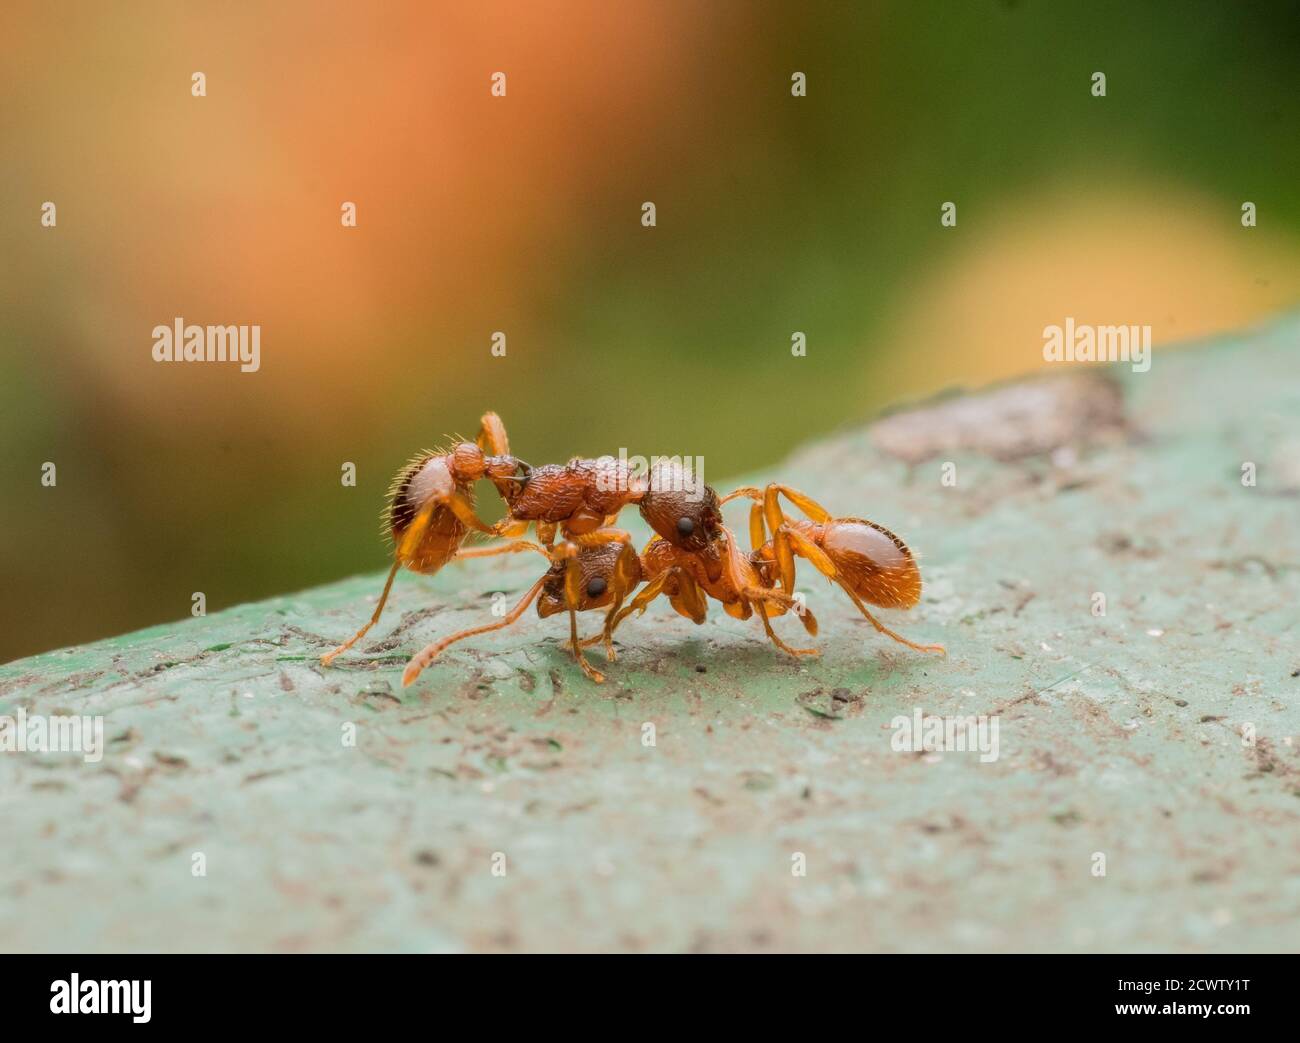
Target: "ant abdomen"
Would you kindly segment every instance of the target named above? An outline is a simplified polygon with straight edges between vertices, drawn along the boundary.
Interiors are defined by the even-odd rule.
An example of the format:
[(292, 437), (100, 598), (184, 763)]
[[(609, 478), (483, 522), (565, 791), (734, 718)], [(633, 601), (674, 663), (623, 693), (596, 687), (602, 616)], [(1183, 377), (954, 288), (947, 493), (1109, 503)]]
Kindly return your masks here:
[[(409, 570), (426, 574), (435, 572), (454, 556), (468, 529), (444, 503), (456, 488), (448, 456), (440, 454), (423, 454), (404, 467), (394, 479), (385, 519), (395, 544), (401, 551), (400, 560)], [(427, 521), (418, 533), (412, 534), (411, 528), (423, 511), (431, 507)]]
[(845, 579), (859, 596), (870, 603), (881, 607), (906, 609), (918, 604), (921, 592), (921, 574), (913, 555), (902, 540), (883, 526), (863, 519), (841, 518), (814, 526), (821, 530), (815, 541), (833, 561)]

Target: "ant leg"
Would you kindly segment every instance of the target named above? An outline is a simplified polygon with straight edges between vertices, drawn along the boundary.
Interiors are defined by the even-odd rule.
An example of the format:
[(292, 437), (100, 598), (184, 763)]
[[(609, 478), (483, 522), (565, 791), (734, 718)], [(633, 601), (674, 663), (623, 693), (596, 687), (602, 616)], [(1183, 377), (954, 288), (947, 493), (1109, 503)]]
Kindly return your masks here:
[(751, 546), (752, 551), (760, 551), (767, 541), (766, 526), (762, 506), (757, 503), (751, 504), (749, 525)]
[(515, 519), (508, 514), (491, 527), (492, 535), (512, 539), (521, 537), (527, 534), (530, 522)]
[(688, 617), (697, 625), (702, 625), (707, 617), (708, 607), (707, 597), (693, 576), (686, 570), (678, 568), (676, 572), (678, 583), (678, 593), (669, 599), (673, 608), (680, 614)]
[(380, 598), (375, 610), (370, 620), (355, 633), (351, 638), (331, 651), (322, 655), (321, 659), (322, 665), (329, 666), (335, 658), (348, 650), (370, 630), (378, 621), (385, 605), (398, 570), (401, 564), (401, 558), (395, 560), (389, 573)]
[[(768, 637), (778, 648), (795, 657), (801, 656), (818, 655), (818, 649), (797, 649), (790, 646), (780, 639), (773, 629), (764, 605), (760, 604), (757, 613), (762, 622)], [(757, 588), (756, 597), (762, 598), (762, 588)]]
[(493, 527), (489, 526), (478, 517), (474, 510), (472, 502), (469, 498), (459, 491), (454, 491), (448, 496), (445, 504), (462, 523), (471, 529), (491, 535), (497, 535)]
[(640, 583), (642, 576), (639, 559), (629, 542), (624, 542), (615, 563), (611, 583), (613, 590), (613, 600), (606, 614), (601, 636), (604, 642), (607, 661), (612, 662), (616, 661), (616, 654), (613, 647), (613, 622), (621, 608), (626, 595)]
[[(764, 510), (760, 503), (751, 504), (750, 521), (751, 542), (755, 555), (768, 544)], [(815, 636), (818, 631), (818, 624), (815, 616), (802, 599), (789, 595), (790, 603), (789, 607), (793, 609), (808, 633)], [(774, 554), (779, 554), (775, 532), (772, 545)], [(790, 583), (793, 587), (793, 571), (790, 571)], [(763, 564), (772, 564), (765, 558)], [(769, 602), (775, 599), (769, 597)], [(793, 565), (792, 558), (789, 564)]]
[(613, 634), (622, 621), (634, 612), (643, 613), (650, 603), (662, 593), (670, 569), (652, 579), (634, 598), (631, 602), (616, 612), (612, 610), (607, 614), (604, 628), (602, 632), (584, 640), (584, 646), (594, 645), (603, 640), (612, 641)]
[(770, 483), (765, 489), (762, 508), (764, 520), (773, 535), (773, 545), (778, 583), (785, 593), (793, 595), (795, 588), (795, 564), (784, 516), (779, 503), (778, 494), (779, 487)]
[[(758, 587), (751, 586), (743, 589), (742, 594), (745, 599), (757, 605), (760, 613), (770, 618), (781, 615), (788, 611), (793, 611), (800, 620), (808, 634), (814, 637), (818, 632), (819, 626), (814, 614), (799, 597), (788, 595), (774, 588)], [(773, 611), (769, 606), (777, 606), (778, 611)]]
[(566, 607), (569, 613), (571, 637), (570, 645), (578, 665), (594, 683), (604, 683), (605, 677), (588, 662), (582, 650), (583, 644), (578, 634), (577, 621), (577, 607), (582, 601), (582, 572), (577, 556), (577, 546), (568, 541), (559, 553), (565, 561), (564, 592)]
[(430, 663), (448, 646), (465, 638), (501, 629), (514, 623), (537, 597), (543, 588), (546, 578), (544, 574), (525, 594), (508, 615), (498, 622), (464, 630), (427, 646), (410, 659), (403, 674), (403, 687), (409, 686)]
[(669, 569), (652, 579), (633, 599), (630, 603), (623, 607), (613, 619), (611, 623), (607, 623), (607, 632), (611, 637), (616, 629), (626, 617), (634, 612), (644, 613), (647, 606), (662, 593), (665, 583), (669, 576), (675, 570)]
[(627, 531), (611, 527), (605, 527), (587, 533), (567, 536), (569, 541), (584, 548), (619, 542), (630, 548), (631, 542), (631, 535)]
[(457, 553), (456, 560), (471, 558), (478, 558), (534, 550), (546, 557), (550, 557), (544, 548), (535, 542), (524, 540), (513, 541), (481, 546), (468, 547), (460, 549)]
[(747, 497), (756, 501), (761, 501), (762, 497), (762, 493), (757, 487), (749, 486), (738, 488), (720, 498), (719, 503), (721, 505), (739, 497)]
[(877, 631), (914, 650), (946, 655), (946, 651), (942, 645), (921, 645), (908, 640), (881, 623), (871, 614), (862, 600), (845, 579), (831, 557), (821, 548), (796, 531), (791, 530), (787, 533), (799, 554), (807, 559), (824, 575), (839, 585), (848, 595), (862, 614), (873, 626)]
[(430, 523), (434, 512), (441, 504), (435, 502), (427, 505), (418, 513), (404, 532), (396, 549), (396, 556), (399, 561), (405, 562), (412, 557), (422, 541)]
[[(751, 604), (756, 607), (768, 637), (779, 648), (794, 656), (818, 654), (815, 649), (795, 649), (787, 645), (777, 636), (772, 628), (769, 617), (771, 604), (779, 605), (783, 611), (797, 606), (798, 602), (792, 597), (793, 577), (793, 567), (790, 576), (791, 592), (783, 592), (775, 589), (755, 585), (751, 580), (756, 577), (754, 569), (736, 547), (734, 536), (728, 531), (726, 535), (726, 545), (723, 564), (724, 577), (740, 594), (739, 604), (743, 607)], [(806, 629), (815, 634), (815, 618), (810, 620), (801, 614), (800, 617)]]
[(823, 507), (806, 494), (794, 488), (772, 482), (765, 491), (765, 495), (775, 496), (776, 492), (782, 494), (793, 503), (810, 519), (815, 522), (824, 523), (832, 520), (830, 513)]
[(495, 412), (486, 412), (481, 419), (480, 430), (475, 443), (491, 456), (509, 456), (509, 442), (503, 422)]
[(738, 488), (720, 499), (720, 504), (724, 504), (735, 498), (743, 496), (754, 500), (763, 502), (779, 493), (783, 495), (803, 511), (807, 517), (816, 522), (823, 523), (831, 520), (831, 515), (827, 510), (805, 493), (792, 487), (777, 483), (771, 483), (762, 491), (752, 486)]

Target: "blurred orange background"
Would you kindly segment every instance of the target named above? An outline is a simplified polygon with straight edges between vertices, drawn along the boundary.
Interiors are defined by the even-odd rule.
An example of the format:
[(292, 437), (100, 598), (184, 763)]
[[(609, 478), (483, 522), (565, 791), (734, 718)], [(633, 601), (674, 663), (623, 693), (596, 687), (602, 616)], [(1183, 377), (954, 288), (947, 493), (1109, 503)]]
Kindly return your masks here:
[[(188, 615), (192, 591), (206, 592), (208, 610), (384, 566), (377, 520), (389, 477), (410, 454), (499, 410), (520, 456), (534, 463), (605, 452), (703, 454), (713, 483), (772, 463), (800, 443), (900, 399), (1040, 368), (1043, 326), (1064, 321), (1151, 324), (1157, 353), (1167, 345), (1258, 321), (1300, 301), (1300, 18), (1295, 5), (934, 3), (768, 5), (716, 3), (105, 5), (19, 2), (0, 13), (0, 434), (4, 438), (1, 660)], [(261, 324), (261, 369), (153, 362), (151, 329), (180, 317), (193, 324)], [(943, 202), (957, 202), (957, 227), (940, 227)], [(1240, 206), (1256, 203), (1259, 227), (1242, 228)], [(791, 357), (792, 332), (807, 334), (808, 357)], [(492, 332), (507, 333), (507, 356), (490, 355)], [(807, 73), (807, 97), (791, 96), (793, 72)], [(357, 487), (339, 483), (343, 462), (357, 464)], [(340, 223), (343, 202), (356, 203), (357, 228)], [(57, 226), (41, 226), (43, 202), (57, 204)], [(1106, 97), (1091, 94), (1093, 71), (1107, 73)], [(56, 488), (39, 482), (45, 461), (58, 466)], [(657, 226), (641, 225), (643, 202), (656, 203)], [(507, 74), (506, 97), (490, 93), (496, 71)], [(193, 72), (206, 75), (206, 97), (191, 94)]]

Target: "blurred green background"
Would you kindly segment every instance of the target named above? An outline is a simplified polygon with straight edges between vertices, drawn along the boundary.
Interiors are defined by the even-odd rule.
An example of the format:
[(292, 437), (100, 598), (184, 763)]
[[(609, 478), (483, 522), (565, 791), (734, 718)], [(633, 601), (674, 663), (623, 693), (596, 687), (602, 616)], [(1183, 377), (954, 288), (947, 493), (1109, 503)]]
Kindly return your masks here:
[[(1256, 321), (1300, 301), (1300, 8), (1294, 3), (824, 3), (284, 4), (236, 9), (158, 3), (118, 6), (17, 1), (0, 12), (0, 361), (2, 660), (188, 615), (194, 590), (207, 594), (208, 610), (384, 566), (378, 517), (390, 474), (414, 451), (474, 427), (486, 408), (504, 415), (517, 454), (533, 463), (615, 451), (703, 455), (711, 483), (773, 463), (796, 445), (899, 400), (1040, 368), (1043, 325), (1064, 321), (1150, 324), (1160, 346)], [(153, 363), (151, 329), (181, 316), (188, 322), (262, 325), (262, 369)], [(340, 226), (342, 202), (357, 203), (358, 228)], [(958, 226), (940, 227), (943, 202), (957, 203)], [(1258, 206), (1258, 228), (1240, 226), (1245, 200)], [(807, 358), (790, 355), (792, 332), (807, 334)], [(490, 96), (493, 72), (507, 73), (507, 97)], [(57, 203), (57, 227), (40, 226), (43, 202)], [(57, 463), (57, 487), (40, 485), (43, 462)], [(657, 227), (641, 226), (642, 202), (657, 204)], [(507, 333), (506, 358), (488, 351), (495, 330)], [(807, 97), (790, 95), (795, 71), (807, 73)], [(207, 97), (191, 96), (192, 72), (206, 74)], [(356, 488), (339, 483), (345, 461), (358, 466)], [(1093, 72), (1107, 74), (1106, 98), (1090, 93)]]

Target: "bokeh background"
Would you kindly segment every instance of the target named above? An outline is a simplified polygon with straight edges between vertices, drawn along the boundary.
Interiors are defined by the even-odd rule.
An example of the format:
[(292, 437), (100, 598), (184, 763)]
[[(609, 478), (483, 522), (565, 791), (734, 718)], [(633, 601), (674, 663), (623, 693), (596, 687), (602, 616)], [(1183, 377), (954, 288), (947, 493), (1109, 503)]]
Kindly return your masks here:
[[(1042, 327), (1064, 321), (1150, 324), (1160, 347), (1258, 321), (1300, 303), (1300, 4), (1290, 3), (693, 3), (92, 4), (8, 1), (0, 12), (0, 570), (5, 610), (0, 660), (188, 615), (194, 590), (219, 608), (385, 565), (377, 518), (390, 475), (413, 451), (474, 428), (486, 408), (505, 416), (517, 454), (533, 462), (608, 452), (703, 454), (712, 483), (771, 464), (800, 443), (902, 400), (1041, 368)], [(153, 363), (151, 328), (179, 316), (194, 323), (261, 323), (262, 369)], [(357, 203), (358, 228), (340, 226), (342, 202)], [(940, 227), (941, 204), (957, 203), (957, 228)], [(1240, 205), (1257, 204), (1258, 228), (1241, 227)], [(58, 487), (40, 486), (43, 462), (58, 464)], [(792, 332), (807, 334), (808, 357), (791, 357)], [(807, 73), (808, 97), (790, 96), (794, 71)], [(57, 228), (39, 224), (44, 201), (57, 203)], [(489, 94), (493, 72), (507, 73), (506, 98)], [(507, 332), (507, 357), (488, 351), (495, 330)], [(1107, 97), (1089, 93), (1094, 70), (1107, 74)], [(207, 75), (207, 97), (191, 96), (192, 72)], [(339, 483), (345, 460), (358, 467), (356, 488)], [(645, 200), (657, 204), (657, 227), (640, 224)]]

